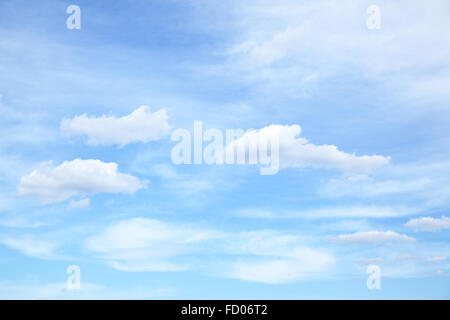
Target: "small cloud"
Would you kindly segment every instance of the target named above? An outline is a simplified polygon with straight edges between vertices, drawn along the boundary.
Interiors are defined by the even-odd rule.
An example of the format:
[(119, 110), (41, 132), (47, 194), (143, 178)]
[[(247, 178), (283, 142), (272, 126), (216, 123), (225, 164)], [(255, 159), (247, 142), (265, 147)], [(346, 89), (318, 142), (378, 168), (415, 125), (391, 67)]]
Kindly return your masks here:
[(166, 164), (157, 164), (153, 166), (152, 174), (154, 174), (162, 178), (169, 179), (174, 179), (178, 177), (178, 175), (175, 170), (174, 167)]
[(407, 227), (415, 229), (421, 231), (428, 231), (435, 232), (440, 231), (446, 229), (450, 229), (450, 218), (446, 217), (447, 216), (443, 216), (440, 218), (425, 217), (419, 218), (414, 218), (409, 220), (405, 225)]
[(445, 256), (437, 256), (435, 257), (431, 257), (426, 259), (426, 262), (431, 263), (438, 263), (443, 262), (447, 259), (446, 258)]
[(414, 255), (408, 254), (401, 254), (396, 257), (396, 260), (403, 261), (407, 261), (414, 260), (418, 259), (418, 257)]
[(133, 193), (145, 187), (147, 182), (139, 180), (137, 177), (119, 172), (117, 163), (108, 163), (97, 160), (88, 160), (76, 159), (72, 161), (66, 161), (58, 166), (54, 166), (52, 162), (43, 163), (40, 167), (34, 170), (29, 174), (22, 177), (18, 187), (19, 195), (26, 196), (35, 196), (39, 197), (42, 203), (60, 202), (77, 195), (82, 196), (101, 192), (108, 193)]
[(370, 265), (374, 264), (375, 265), (380, 264), (384, 262), (384, 259), (380, 257), (375, 257), (377, 258), (360, 258), (355, 260), (356, 263), (366, 265)]
[(70, 201), (69, 206), (70, 208), (74, 209), (78, 209), (85, 208), (89, 207), (90, 203), (90, 199), (88, 198), (84, 199), (82, 199), (77, 201), (73, 200)]
[(416, 240), (411, 237), (391, 231), (368, 231), (366, 232), (358, 232), (351, 234), (343, 234), (335, 236), (328, 236), (328, 239), (336, 243), (353, 244), (359, 245), (360, 244), (380, 244), (386, 242), (395, 242), (404, 241), (411, 242)]
[(117, 145), (122, 146), (136, 142), (147, 142), (160, 139), (169, 133), (168, 114), (167, 109), (163, 108), (158, 111), (151, 112), (149, 106), (141, 106), (128, 115), (121, 117), (103, 115), (100, 117), (89, 117), (85, 114), (77, 116), (72, 119), (64, 119), (61, 124), (61, 130), (69, 134), (77, 136), (88, 136), (87, 143), (91, 145)]
[(434, 274), (435, 275), (445, 275), (445, 271), (440, 269), (438, 270), (436, 270)]
[(278, 215), (271, 211), (256, 209), (241, 209), (243, 210), (238, 210), (234, 212), (234, 215), (245, 218), (262, 218), (267, 219), (280, 218), (284, 217), (282, 215)]

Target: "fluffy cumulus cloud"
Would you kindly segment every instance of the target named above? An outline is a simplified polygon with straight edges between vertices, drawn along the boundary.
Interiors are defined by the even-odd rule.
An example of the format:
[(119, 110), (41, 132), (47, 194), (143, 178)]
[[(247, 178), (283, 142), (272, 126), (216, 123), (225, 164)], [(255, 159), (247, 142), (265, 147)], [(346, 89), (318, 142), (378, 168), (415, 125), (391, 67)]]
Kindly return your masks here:
[(85, 114), (77, 116), (72, 119), (64, 119), (61, 124), (61, 130), (66, 133), (77, 136), (87, 136), (87, 143), (93, 145), (118, 145), (123, 146), (135, 142), (148, 142), (154, 140), (158, 140), (169, 133), (168, 114), (166, 107), (153, 113), (148, 106), (141, 106), (128, 115), (121, 117), (103, 115), (100, 117), (89, 117)]
[(183, 226), (173, 225), (157, 220), (138, 217), (127, 220), (123, 220), (109, 226), (96, 236), (89, 238), (86, 242), (86, 248), (91, 251), (96, 253), (112, 267), (119, 270), (139, 272), (140, 271), (180, 271), (189, 268), (188, 264), (172, 262), (171, 259), (184, 254), (196, 252), (199, 246), (206, 241), (221, 237), (220, 233), (208, 229), (190, 228)]
[(118, 171), (118, 165), (115, 163), (109, 163), (98, 160), (88, 160), (77, 159), (70, 161), (66, 161), (56, 167), (52, 162), (43, 163), (40, 167), (34, 170), (29, 174), (22, 177), (19, 183), (18, 190), (20, 195), (25, 196), (35, 196), (39, 197), (42, 203), (61, 202), (73, 196), (81, 196), (103, 192), (108, 193), (133, 193), (140, 189), (145, 187), (146, 183), (131, 175), (122, 173)]
[(278, 141), (279, 149), (279, 162), (280, 168), (297, 167), (311, 167), (335, 169), (341, 170), (345, 172), (367, 172), (388, 163), (391, 157), (376, 155), (364, 155), (360, 156), (342, 151), (333, 145), (314, 145), (304, 138), (299, 137), (302, 128), (298, 125), (272, 125), (258, 130), (249, 130), (240, 138), (228, 144), (227, 149), (234, 148), (237, 150), (244, 149), (248, 150), (250, 146), (266, 141), (270, 146), (270, 141)]
[(328, 239), (332, 241), (337, 243), (352, 244), (365, 244), (372, 245), (379, 244), (387, 242), (408, 242), (415, 241), (415, 239), (406, 235), (397, 233), (392, 231), (368, 231), (364, 232), (358, 232), (350, 234), (343, 234), (335, 236), (328, 236)]
[(439, 231), (446, 229), (450, 229), (450, 218), (449, 218), (445, 216), (440, 217), (442, 218), (423, 217), (419, 218), (413, 218), (408, 221), (405, 225), (407, 227), (422, 231), (430, 231), (434, 232)]

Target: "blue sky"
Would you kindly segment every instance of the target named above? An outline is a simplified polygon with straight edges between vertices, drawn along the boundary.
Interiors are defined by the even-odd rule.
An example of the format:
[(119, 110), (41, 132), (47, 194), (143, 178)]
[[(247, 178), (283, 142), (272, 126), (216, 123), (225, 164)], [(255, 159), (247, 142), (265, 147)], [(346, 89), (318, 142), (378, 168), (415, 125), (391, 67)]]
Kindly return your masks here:
[[(107, 298), (356, 299), (450, 298), (450, 107), (450, 18), (450, 6), (447, 1), (238, 1), (48, 1), (19, 1), (0, 2), (0, 298)], [(278, 130), (280, 137), (280, 169), (276, 175), (261, 175), (258, 165), (175, 165), (171, 159), (171, 134), (182, 127), (192, 132), (194, 121), (202, 120), (204, 128), (257, 130), (258, 135)], [(75, 264), (81, 269), (81, 290), (66, 289), (66, 268)], [(381, 290), (368, 290), (366, 266), (373, 264), (381, 267)], [(73, 3), (81, 8), (81, 30), (68, 30), (66, 8)], [(380, 10), (381, 29), (367, 28), (367, 7), (376, 4)]]

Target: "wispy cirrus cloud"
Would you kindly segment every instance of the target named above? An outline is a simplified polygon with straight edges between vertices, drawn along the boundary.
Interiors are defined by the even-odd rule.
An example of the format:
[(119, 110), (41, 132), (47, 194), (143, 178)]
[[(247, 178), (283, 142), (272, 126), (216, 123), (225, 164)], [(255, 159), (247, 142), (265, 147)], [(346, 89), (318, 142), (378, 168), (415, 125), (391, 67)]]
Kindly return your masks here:
[[(126, 220), (119, 221), (107, 227), (98, 234), (89, 238), (85, 242), (85, 248), (107, 263), (107, 265), (118, 270), (132, 272), (149, 272), (162, 271), (166, 272), (183, 271), (194, 269), (224, 277), (268, 283), (281, 283), (321, 276), (335, 261), (333, 255), (325, 250), (308, 246), (303, 239), (293, 234), (271, 230), (264, 230), (245, 232), (221, 232), (213, 229), (199, 228), (192, 225), (187, 227), (179, 224), (169, 223), (158, 220), (139, 217)], [(193, 265), (184, 258), (188, 255), (196, 254), (201, 256), (212, 252), (225, 258), (220, 258), (218, 262), (208, 261), (201, 266)]]
[(174, 257), (198, 251), (198, 247), (202, 245), (206, 241), (220, 238), (221, 234), (213, 230), (197, 228), (187, 228), (180, 225), (169, 224), (155, 219), (150, 219), (139, 217), (120, 221), (109, 226), (102, 231), (97, 235), (86, 240), (85, 246), (88, 250), (97, 254), (102, 259), (106, 261), (108, 265), (116, 269), (124, 271), (179, 271), (188, 269), (189, 265), (182, 263), (178, 263), (171, 261)]
[(68, 290), (65, 282), (48, 282), (48, 283), (32, 281), (33, 282), (18, 282), (2, 281), (0, 284), (0, 299), (55, 299), (59, 300), (64, 299), (74, 300), (81, 299), (151, 299), (175, 296), (177, 292), (177, 288), (146, 288), (138, 286), (128, 287), (130, 288), (115, 289), (108, 286), (83, 281), (80, 290)]
[(426, 259), (426, 262), (431, 263), (439, 263), (444, 262), (447, 258), (444, 256), (437, 256), (435, 257), (430, 257)]
[(374, 172), (366, 174), (343, 174), (339, 176), (332, 177), (321, 186), (318, 191), (319, 195), (324, 198), (335, 201), (339, 201), (343, 199), (370, 201), (376, 200), (388, 203), (393, 207), (409, 207), (411, 212), (420, 213), (429, 210), (434, 211), (449, 203), (450, 195), (449, 179), (450, 169), (450, 162), (426, 162), (428, 163), (391, 164), (377, 169)]
[(384, 259), (380, 257), (375, 257), (377, 258), (359, 258), (355, 260), (356, 263), (366, 265), (376, 264), (380, 264), (384, 262)]
[(331, 241), (337, 243), (349, 244), (362, 245), (375, 245), (384, 243), (389, 242), (410, 242), (415, 241), (415, 238), (410, 237), (406, 235), (397, 233), (392, 231), (365, 231), (363, 232), (358, 232), (350, 234), (342, 234), (334, 236), (328, 236), (327, 238)]
[(234, 214), (241, 217), (250, 218), (273, 219), (326, 219), (332, 218), (336, 219), (347, 218), (380, 218), (398, 217), (416, 213), (417, 209), (410, 207), (373, 206), (355, 205), (351, 205), (347, 206), (339, 206), (300, 210), (296, 211), (288, 209), (273, 210), (259, 209), (243, 209), (235, 211)]
[(306, 244), (305, 240), (295, 234), (270, 230), (259, 230), (261, 231), (242, 232), (235, 235), (227, 242), (226, 251), (235, 255), (239, 255), (239, 258), (234, 258), (235, 261), (230, 263), (224, 275), (228, 277), (248, 281), (253, 281), (274, 284), (292, 282), (307, 279), (322, 277), (330, 270), (335, 263), (336, 259), (333, 254), (322, 248), (315, 248)]
[(7, 236), (0, 239), (0, 243), (10, 248), (18, 251), (26, 255), (37, 258), (42, 259), (48, 259), (56, 257), (57, 255), (55, 251), (59, 245), (54, 242), (40, 239), (34, 236)]
[[(250, 2), (241, 3), (234, 17), (239, 22), (234, 43), (225, 51), (228, 61), (229, 68), (240, 72), (244, 80), (261, 86), (266, 89), (273, 88), (297, 97), (309, 97), (320, 90), (316, 89), (337, 77), (349, 77), (348, 69), (360, 74), (362, 78), (382, 84), (390, 90), (396, 90), (395, 95), (401, 99), (438, 102), (443, 106), (448, 94), (444, 88), (448, 87), (450, 76), (446, 68), (436, 71), (436, 65), (449, 65), (450, 41), (437, 30), (447, 30), (450, 25), (447, 15), (448, 2), (439, 0), (424, 4), (419, 1), (400, 1), (394, 2), (382, 1), (376, 5), (381, 9), (381, 29), (373, 31), (366, 28), (365, 23), (368, 17), (366, 10), (370, 4), (365, 1), (345, 1), (337, 2), (325, 0), (304, 3), (290, 0), (286, 0), (273, 3), (266, 3), (263, 9), (259, 4)], [(417, 17), (413, 24), (410, 20), (400, 18), (406, 16)], [(430, 57), (428, 48), (435, 48)]]

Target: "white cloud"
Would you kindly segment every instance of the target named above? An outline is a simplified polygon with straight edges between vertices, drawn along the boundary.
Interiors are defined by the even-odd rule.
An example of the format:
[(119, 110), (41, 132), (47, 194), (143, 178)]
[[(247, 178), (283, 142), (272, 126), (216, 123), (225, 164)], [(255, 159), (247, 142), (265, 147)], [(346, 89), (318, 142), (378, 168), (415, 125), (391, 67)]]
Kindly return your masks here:
[(150, 170), (151, 173), (160, 177), (164, 179), (174, 179), (178, 177), (179, 176), (173, 166), (166, 164), (155, 164)]
[(83, 199), (77, 201), (73, 200), (70, 201), (69, 206), (70, 208), (75, 209), (79, 208), (77, 209), (85, 208), (89, 207), (90, 203), (90, 199), (89, 198)]
[[(450, 76), (445, 66), (449, 65), (450, 41), (441, 31), (450, 29), (448, 14), (448, 2), (444, 0), (433, 1), (425, 3), (418, 1), (382, 1), (378, 4), (381, 9), (381, 30), (370, 30), (364, 25), (368, 16), (366, 10), (370, 3), (363, 1), (339, 1), (323, 0), (303, 2), (292, 0), (283, 0), (262, 5), (250, 2), (242, 2), (234, 17), (238, 21), (234, 45), (225, 52), (229, 58), (228, 66), (247, 81), (259, 83), (264, 87), (275, 88), (296, 96), (309, 95), (318, 84), (340, 76), (349, 76), (351, 70), (363, 77), (391, 88), (392, 92), (402, 98), (417, 100), (424, 99), (438, 99), (443, 102), (449, 97), (448, 89)], [(315, 80), (311, 83), (304, 82), (311, 78)], [(413, 22), (407, 17), (415, 17)]]
[(281, 218), (285, 216), (283, 215), (278, 215), (274, 212), (269, 210), (257, 209), (243, 209), (235, 211), (234, 210), (234, 215), (239, 216), (237, 217), (252, 218), (272, 219)]
[(404, 225), (407, 227), (422, 231), (434, 231), (432, 232), (440, 231), (446, 229), (450, 229), (450, 218), (446, 217), (447, 216), (443, 216), (440, 218), (424, 217), (411, 219)]
[(298, 125), (272, 125), (261, 129), (248, 131), (244, 136), (229, 144), (227, 148), (239, 148), (243, 146), (249, 147), (250, 143), (254, 143), (260, 140), (269, 141), (268, 136), (278, 137), (279, 141), (279, 163), (281, 168), (296, 167), (306, 167), (308, 166), (320, 168), (337, 169), (346, 172), (366, 172), (389, 163), (390, 157), (375, 155), (369, 156), (367, 155), (359, 156), (341, 151), (334, 145), (315, 145), (311, 143), (306, 139), (299, 136), (302, 128)]
[(380, 264), (384, 262), (384, 259), (380, 257), (375, 257), (377, 258), (359, 258), (354, 261), (360, 264), (367, 265), (376, 264), (374, 265)]
[(135, 142), (148, 142), (154, 140), (158, 140), (169, 133), (168, 115), (166, 107), (157, 111), (151, 112), (149, 106), (141, 106), (130, 114), (122, 117), (109, 116), (105, 115), (98, 117), (89, 117), (85, 114), (76, 117), (72, 119), (64, 119), (61, 124), (61, 131), (74, 135), (88, 136), (88, 144), (95, 145), (111, 145), (116, 144), (122, 146)]
[(303, 216), (309, 218), (353, 218), (359, 217), (366, 218), (378, 218), (395, 217), (409, 214), (412, 212), (414, 212), (412, 208), (404, 208), (400, 207), (398, 208), (386, 206), (340, 206), (342, 207), (326, 208), (321, 208), (304, 212), (303, 214), (299, 214), (299, 216)]
[(332, 178), (325, 187), (323, 191), (324, 194), (330, 197), (352, 196), (357, 195), (364, 197), (373, 197), (391, 194), (402, 194), (407, 193), (420, 192), (425, 189), (435, 186), (435, 182), (432, 179), (423, 177), (413, 180), (395, 180), (375, 181), (371, 178), (367, 176), (365, 178), (361, 177), (351, 176), (347, 177)]
[(403, 261), (415, 260), (419, 258), (418, 257), (414, 255), (410, 254), (401, 254), (396, 257), (396, 260)]
[(328, 256), (315, 252), (306, 252), (306, 255), (298, 258), (281, 258), (261, 259), (261, 261), (238, 261), (232, 266), (229, 275), (229, 277), (247, 281), (252, 281), (275, 284), (278, 283), (284, 283), (307, 278), (317, 277), (318, 275), (329, 267), (333, 260)]
[(411, 237), (391, 231), (367, 231), (365, 232), (358, 232), (350, 234), (343, 234), (335, 236), (328, 236), (328, 239), (332, 241), (337, 243), (354, 244), (379, 244), (387, 242), (391, 242), (406, 241), (408, 242), (415, 241), (415, 239)]
[(225, 250), (229, 253), (248, 256), (233, 263), (227, 272), (228, 277), (249, 281), (254, 281), (268, 283), (284, 283), (304, 279), (308, 279), (322, 276), (334, 264), (335, 260), (331, 254), (323, 250), (310, 248), (302, 244), (306, 242), (298, 236), (271, 231), (255, 231), (240, 233), (233, 237)]
[(303, 218), (312, 219), (335, 218), (377, 218), (396, 217), (410, 214), (418, 211), (414, 208), (404, 207), (374, 206), (337, 206), (335, 207), (331, 207), (312, 209), (311, 210), (297, 211), (283, 210), (275, 211), (256, 209), (246, 209), (235, 211), (234, 214), (241, 217), (251, 218), (274, 219), (288, 219)]
[(36, 228), (44, 226), (48, 225), (47, 224), (47, 223), (39, 221), (32, 221), (35, 219), (29, 219), (29, 217), (21, 216), (20, 216), (16, 214), (12, 214), (6, 217), (2, 217), (0, 220), (0, 226), (11, 228)]
[(412, 209), (411, 213), (429, 210), (434, 211), (447, 205), (450, 201), (450, 162), (430, 162), (428, 163), (412, 163), (395, 165), (391, 164), (377, 169), (372, 175), (364, 174), (343, 174), (328, 181), (319, 191), (323, 197), (337, 199), (342, 197), (368, 199), (376, 198), (386, 200), (393, 206), (407, 206)]
[(339, 278), (346, 274), (350, 276), (353, 274), (358, 273), (364, 277), (366, 264), (381, 264), (383, 277), (402, 278), (421, 277), (428, 276), (436, 270), (436, 264), (426, 262), (426, 257), (448, 256), (449, 247), (446, 243), (440, 242), (419, 241), (415, 242), (411, 241), (391, 243), (384, 243), (380, 245), (361, 246), (356, 249), (341, 248), (339, 255), (339, 260), (342, 264), (342, 269), (338, 270)]
[[(111, 267), (118, 270), (131, 272), (178, 271), (195, 268), (208, 273), (215, 273), (222, 276), (250, 281), (256, 281), (270, 283), (279, 283), (320, 276), (326, 270), (334, 263), (334, 256), (323, 250), (313, 249), (303, 245), (304, 241), (295, 235), (271, 231), (258, 231), (235, 233), (225, 233), (193, 226), (172, 224), (153, 219), (138, 218), (120, 221), (109, 226), (96, 236), (89, 238), (85, 243), (85, 247), (107, 263)], [(208, 261), (199, 265), (188, 262), (185, 257), (195, 255), (200, 259), (205, 252), (227, 257), (223, 262), (220, 258), (220, 263)]]
[(172, 263), (165, 261), (160, 261), (152, 260), (151, 253), (148, 253), (149, 260), (142, 259), (140, 258), (135, 260), (133, 259), (122, 259), (125, 261), (109, 260), (107, 261), (107, 265), (117, 270), (128, 272), (172, 272), (188, 270), (190, 266), (186, 264), (176, 263)]
[(438, 263), (443, 262), (447, 259), (446, 258), (445, 256), (437, 256), (435, 257), (431, 257), (426, 259), (426, 262), (431, 263)]
[(321, 226), (328, 231), (333, 230), (343, 232), (369, 231), (374, 229), (372, 223), (367, 219), (361, 219), (345, 218), (343, 219), (339, 219), (334, 222), (326, 220), (326, 222)]
[(108, 163), (97, 160), (88, 160), (76, 159), (71, 161), (66, 161), (56, 167), (50, 162), (43, 164), (29, 174), (22, 177), (18, 187), (19, 194), (25, 196), (38, 196), (42, 203), (60, 202), (77, 195), (82, 196), (101, 192), (110, 193), (133, 193), (140, 189), (145, 187), (146, 181), (140, 181), (137, 177), (119, 172), (118, 167), (116, 163)]
[(36, 299), (40, 300), (45, 299), (71, 299), (69, 300), (80, 299), (150, 299), (173, 296), (178, 290), (169, 288), (153, 288), (135, 287), (116, 289), (110, 287), (82, 281), (80, 290), (68, 290), (65, 282), (50, 283), (32, 282), (22, 283), (24, 282), (9, 282), (0, 282), (0, 299)]
[(198, 250), (197, 245), (206, 241), (222, 237), (221, 234), (211, 230), (194, 228), (193, 227), (173, 225), (157, 220), (138, 217), (132, 219), (120, 221), (108, 227), (99, 234), (87, 240), (85, 245), (87, 249), (100, 255), (101, 258), (106, 260), (111, 267), (124, 271), (179, 271), (188, 268), (186, 264), (173, 263), (169, 260), (174, 257)]
[(0, 243), (12, 249), (18, 250), (20, 252), (26, 255), (42, 259), (46, 259), (55, 257), (55, 250), (57, 246), (56, 244), (49, 241), (42, 240), (35, 237), (26, 236), (24, 237), (5, 237), (0, 240)]

